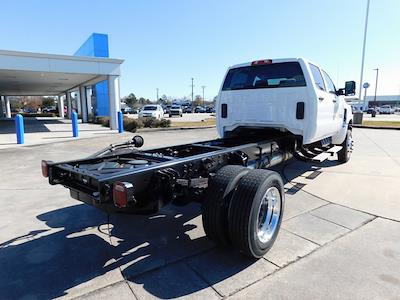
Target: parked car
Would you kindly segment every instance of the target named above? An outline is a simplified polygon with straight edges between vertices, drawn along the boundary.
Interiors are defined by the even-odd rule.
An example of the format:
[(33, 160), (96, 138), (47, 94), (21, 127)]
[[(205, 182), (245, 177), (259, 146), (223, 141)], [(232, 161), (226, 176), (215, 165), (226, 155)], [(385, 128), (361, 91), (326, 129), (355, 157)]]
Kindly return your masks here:
[(176, 115), (182, 117), (183, 113), (183, 111), (181, 107), (182, 106), (176, 105), (172, 105), (174, 106), (171, 106), (170, 110), (169, 115), (172, 116)]
[(206, 111), (206, 109), (205, 108), (201, 106), (197, 106), (194, 111), (196, 113), (205, 113)]
[(163, 107), (164, 114), (169, 114), (170, 113), (171, 105), (165, 105), (161, 106)]
[(392, 114), (394, 113), (394, 109), (389, 105), (384, 105), (380, 107), (380, 113), (383, 114)]
[(57, 113), (57, 111), (58, 111), (56, 106), (51, 106), (43, 108), (42, 112), (45, 113)]
[(154, 117), (152, 118), (161, 119), (164, 117), (164, 111), (161, 105), (145, 105), (139, 113), (139, 118)]
[(206, 108), (206, 112), (209, 113), (215, 113), (215, 108), (212, 106), (207, 106)]
[(36, 113), (36, 110), (32, 108), (24, 108), (23, 111), (25, 113)]
[(190, 106), (184, 106), (182, 107), (183, 113), (192, 113), (192, 107)]
[(121, 111), (124, 114), (136, 114), (137, 112), (137, 110), (133, 108), (129, 107), (124, 107), (126, 108), (122, 108)]

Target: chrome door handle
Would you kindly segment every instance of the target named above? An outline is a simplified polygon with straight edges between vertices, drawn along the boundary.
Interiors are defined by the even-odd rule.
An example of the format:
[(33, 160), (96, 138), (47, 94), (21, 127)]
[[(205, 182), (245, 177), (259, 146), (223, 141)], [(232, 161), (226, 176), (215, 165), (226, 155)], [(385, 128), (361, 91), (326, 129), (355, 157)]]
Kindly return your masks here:
[(324, 101), (324, 97), (318, 97), (318, 100), (322, 101), (323, 99)]

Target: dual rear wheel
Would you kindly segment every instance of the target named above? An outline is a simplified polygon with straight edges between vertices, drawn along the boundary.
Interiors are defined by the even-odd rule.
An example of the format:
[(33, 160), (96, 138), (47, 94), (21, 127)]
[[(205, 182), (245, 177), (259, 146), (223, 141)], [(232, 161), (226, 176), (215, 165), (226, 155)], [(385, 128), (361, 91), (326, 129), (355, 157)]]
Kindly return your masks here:
[(278, 234), (282, 218), (284, 206), (284, 193), (283, 182), (280, 175), (273, 171), (260, 169), (250, 170), (244, 167), (228, 165), (220, 169), (210, 180), (208, 189), (203, 204), (203, 225), (207, 236), (218, 244), (234, 248), (249, 256), (258, 258), (263, 256), (272, 246)]

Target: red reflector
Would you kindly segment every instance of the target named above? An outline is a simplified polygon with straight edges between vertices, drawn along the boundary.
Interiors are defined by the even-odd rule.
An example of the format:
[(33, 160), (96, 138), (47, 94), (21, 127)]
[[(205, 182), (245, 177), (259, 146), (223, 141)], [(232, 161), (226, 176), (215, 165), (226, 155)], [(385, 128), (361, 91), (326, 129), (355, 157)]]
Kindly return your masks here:
[(43, 160), (41, 162), (41, 166), (42, 174), (45, 178), (49, 177), (49, 167), (47, 161)]
[(124, 208), (128, 206), (128, 202), (133, 199), (132, 189), (133, 185), (127, 182), (115, 182), (113, 185), (113, 201), (115, 206), (119, 208)]
[(266, 59), (264, 60), (260, 60), (254, 61), (253, 60), (252, 65), (261, 65), (268, 64), (272, 64), (272, 60), (270, 59)]

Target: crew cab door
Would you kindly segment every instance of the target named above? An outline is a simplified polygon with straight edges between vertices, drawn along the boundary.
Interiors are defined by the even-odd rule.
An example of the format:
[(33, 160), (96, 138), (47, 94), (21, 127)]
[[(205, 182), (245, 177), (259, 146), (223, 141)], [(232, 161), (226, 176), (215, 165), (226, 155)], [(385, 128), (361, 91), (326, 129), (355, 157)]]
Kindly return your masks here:
[(337, 123), (337, 116), (336, 116), (338, 105), (338, 101), (336, 94), (330, 93), (328, 89), (327, 84), (323, 77), (322, 72), (315, 64), (309, 64), (315, 87), (315, 92), (317, 97), (316, 102), (317, 100), (317, 131), (316, 136), (323, 138), (333, 136), (340, 128)]
[(328, 94), (327, 99), (332, 102), (333, 108), (333, 119), (334, 125), (339, 131), (342, 125), (342, 124), (344, 113), (344, 108), (343, 103), (344, 99), (339, 98), (337, 95), (336, 89), (334, 84), (329, 75), (323, 70), (321, 70), (326, 84), (326, 90)]

